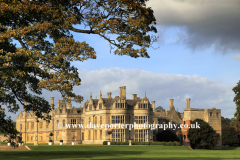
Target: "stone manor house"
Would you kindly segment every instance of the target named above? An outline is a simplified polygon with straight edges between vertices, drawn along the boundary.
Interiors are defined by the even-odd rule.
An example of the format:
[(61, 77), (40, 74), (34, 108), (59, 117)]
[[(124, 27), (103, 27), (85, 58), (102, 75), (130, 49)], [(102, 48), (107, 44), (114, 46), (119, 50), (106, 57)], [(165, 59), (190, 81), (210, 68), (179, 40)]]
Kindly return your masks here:
[[(64, 144), (71, 144), (73, 141), (78, 144), (102, 144), (103, 142), (108, 140), (113, 141), (130, 141), (128, 140), (146, 142), (155, 140), (155, 134), (162, 129), (160, 128), (156, 128), (153, 130), (144, 126), (139, 124), (162, 124), (177, 124), (178, 127), (174, 131), (178, 136), (182, 131), (184, 143), (188, 143), (187, 132), (188, 128), (180, 128), (180, 124), (187, 124), (190, 126), (191, 121), (197, 118), (202, 119), (210, 124), (220, 135), (219, 141), (216, 148), (221, 148), (222, 144), (221, 137), (221, 110), (216, 108), (208, 109), (200, 109), (190, 108), (190, 98), (186, 99), (186, 107), (180, 117), (173, 104), (173, 99), (170, 99), (170, 106), (168, 111), (162, 112), (155, 112), (155, 101), (148, 102), (150, 101), (146, 96), (146, 91), (144, 99), (137, 97), (137, 94), (132, 94), (132, 99), (126, 99), (126, 86), (119, 87), (120, 92), (119, 96), (112, 97), (111, 92), (107, 94), (107, 98), (103, 98), (100, 90), (100, 99), (93, 99), (91, 94), (89, 99), (84, 103), (83, 107), (75, 108), (71, 103), (71, 98), (64, 100), (58, 100), (57, 108), (54, 108), (54, 97), (51, 97), (51, 105), (54, 109), (49, 114), (53, 117), (49, 123), (38, 118), (38, 123), (33, 112), (28, 113), (24, 111), (19, 114), (16, 121), (16, 125), (17, 129), (21, 134), (24, 142), (37, 144), (42, 143), (48, 143), (49, 139), (52, 138), (54, 144), (59, 144), (62, 139)], [(138, 128), (132, 128), (130, 131), (128, 126), (124, 128), (118, 125), (119, 124), (138, 124)], [(108, 124), (114, 126), (114, 128), (102, 128), (99, 126)], [(53, 137), (48, 135), (53, 132)], [(81, 123), (84, 127), (79, 127)]]

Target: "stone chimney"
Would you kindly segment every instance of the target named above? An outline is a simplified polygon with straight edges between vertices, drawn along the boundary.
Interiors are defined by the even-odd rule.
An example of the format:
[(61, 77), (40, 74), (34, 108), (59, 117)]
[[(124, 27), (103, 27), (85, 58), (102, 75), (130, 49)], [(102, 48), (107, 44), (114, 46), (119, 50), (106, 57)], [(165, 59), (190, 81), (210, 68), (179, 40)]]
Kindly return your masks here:
[(51, 107), (53, 110), (54, 106), (54, 97), (50, 97), (51, 103)]
[(122, 86), (124, 87), (119, 87), (120, 93), (119, 97), (120, 95), (120, 99), (126, 99), (126, 86)]
[(107, 94), (109, 100), (111, 97), (111, 92), (109, 92)]
[(175, 110), (173, 103), (174, 99), (169, 99), (170, 103), (170, 105), (169, 110), (174, 109)]
[(69, 97), (67, 101), (68, 102), (67, 109), (72, 109), (71, 101), (71, 97)]
[(186, 100), (186, 109), (190, 109), (190, 100), (192, 99), (188, 98)]
[(151, 101), (153, 110), (154, 113), (155, 111), (155, 101)]
[(132, 98), (133, 100), (137, 100), (137, 94), (132, 94)]

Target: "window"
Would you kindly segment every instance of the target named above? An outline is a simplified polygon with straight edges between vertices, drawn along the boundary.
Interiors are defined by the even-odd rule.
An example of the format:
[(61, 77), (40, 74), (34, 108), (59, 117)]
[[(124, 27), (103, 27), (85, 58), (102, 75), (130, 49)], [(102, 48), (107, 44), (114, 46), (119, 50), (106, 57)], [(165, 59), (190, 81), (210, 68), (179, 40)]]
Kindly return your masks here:
[(89, 105), (89, 110), (92, 110), (92, 104)]
[(99, 109), (102, 109), (102, 103), (99, 104)]
[(31, 122), (31, 129), (34, 129), (34, 122)]
[(102, 130), (100, 130), (100, 138), (98, 139), (102, 140)]
[(94, 124), (97, 124), (97, 117), (95, 117), (95, 121)]
[(126, 104), (125, 106), (125, 103), (115, 103), (115, 108), (125, 108)]
[(185, 134), (183, 138), (184, 138), (185, 141), (186, 139), (186, 135)]
[(90, 140), (91, 135), (91, 131), (89, 130), (88, 140)]
[(22, 129), (22, 124), (20, 124), (20, 132)]
[(56, 132), (56, 140), (58, 140), (59, 132)]
[(209, 115), (212, 116), (212, 112), (210, 112)]
[(82, 140), (84, 140), (84, 133), (82, 133)]
[(27, 129), (29, 129), (29, 121), (27, 124)]
[(148, 140), (148, 130), (144, 129), (145, 130), (141, 130), (135, 129), (135, 141), (140, 142), (147, 142)]
[(49, 124), (49, 122), (46, 122), (46, 128), (48, 128)]
[(59, 125), (59, 120), (58, 121), (57, 119), (56, 124)]
[(76, 119), (71, 119), (71, 124), (76, 124)]
[(119, 116), (112, 116), (112, 124), (123, 123), (125, 123), (125, 116), (121, 115), (117, 115)]
[(97, 141), (97, 130), (95, 130), (95, 134), (94, 137)]
[(100, 116), (100, 126), (102, 123), (102, 116)]
[(91, 117), (89, 117), (89, 125), (91, 122)]
[(82, 119), (82, 124), (84, 124), (84, 119)]
[(43, 126), (43, 122), (40, 122), (39, 124), (39, 128), (41, 128), (41, 130)]
[(134, 116), (134, 122), (137, 124), (145, 124), (143, 123), (147, 124), (148, 122), (148, 116)]
[(63, 127), (65, 127), (65, 120), (63, 120)]
[(140, 103), (139, 105), (138, 103), (138, 108), (141, 109), (148, 109), (148, 104)]
[(113, 129), (112, 132), (112, 141), (121, 141), (121, 142), (125, 141), (125, 130), (123, 129)]

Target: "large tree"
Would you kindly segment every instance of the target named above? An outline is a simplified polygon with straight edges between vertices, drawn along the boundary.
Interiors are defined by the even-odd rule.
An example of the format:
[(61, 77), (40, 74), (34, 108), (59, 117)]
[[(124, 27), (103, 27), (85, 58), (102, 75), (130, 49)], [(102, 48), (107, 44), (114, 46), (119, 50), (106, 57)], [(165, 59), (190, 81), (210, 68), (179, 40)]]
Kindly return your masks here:
[(240, 121), (240, 81), (239, 81), (236, 86), (232, 89), (236, 95), (235, 96), (233, 100), (235, 102), (236, 106), (236, 111), (234, 115), (234, 118), (235, 116), (237, 120)]
[(196, 119), (190, 123), (196, 125), (196, 123), (200, 124), (200, 128), (189, 128), (187, 137), (190, 141), (190, 144), (193, 149), (210, 149), (214, 147), (218, 142), (219, 135), (216, 132), (209, 124), (201, 119)]
[[(82, 101), (83, 97), (72, 92), (74, 85), (80, 85), (81, 80), (78, 75), (77, 68), (71, 65), (71, 61), (84, 61), (90, 58), (95, 59), (96, 55), (94, 48), (90, 46), (84, 41), (80, 42), (74, 40), (73, 34), (94, 34), (98, 35), (110, 43), (111, 47), (116, 55), (125, 55), (136, 58), (141, 57), (149, 58), (146, 48), (149, 48), (156, 39), (155, 34), (158, 30), (152, 25), (156, 24), (156, 20), (153, 14), (153, 10), (145, 5), (146, 0), (40, 0), (1, 0), (0, 9), (0, 87), (0, 117), (0, 132), (7, 133), (6, 127), (13, 123), (7, 123), (4, 128), (2, 123), (6, 122), (4, 106), (7, 106), (9, 111), (15, 113), (19, 108), (18, 103), (23, 105), (26, 111), (32, 110), (40, 118), (49, 119), (50, 117), (43, 117), (42, 113), (49, 113), (51, 109), (50, 104), (41, 96), (43, 88), (50, 91), (59, 91), (63, 97), (71, 97), (78, 102)], [(24, 99), (28, 104), (24, 105)], [(17, 47), (16, 43), (20, 44)]]

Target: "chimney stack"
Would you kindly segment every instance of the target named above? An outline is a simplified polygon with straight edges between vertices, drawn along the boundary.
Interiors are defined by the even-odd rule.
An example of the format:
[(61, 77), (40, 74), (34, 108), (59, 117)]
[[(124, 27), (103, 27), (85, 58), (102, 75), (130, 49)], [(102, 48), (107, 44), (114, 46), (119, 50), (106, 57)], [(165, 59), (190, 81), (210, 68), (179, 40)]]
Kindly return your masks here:
[(72, 109), (71, 101), (71, 97), (69, 97), (67, 101), (68, 102), (67, 109)]
[(54, 106), (54, 97), (50, 97), (51, 103), (51, 107), (53, 110)]
[(188, 98), (186, 100), (186, 108), (189, 109), (190, 109), (190, 100), (192, 99)]
[(155, 111), (155, 101), (151, 101), (153, 110), (154, 113)]
[(120, 91), (120, 99), (126, 99), (126, 86), (122, 86), (124, 87), (119, 87)]
[(175, 99), (169, 99), (170, 103), (170, 107), (173, 107), (173, 100)]
[(111, 97), (111, 92), (109, 92), (107, 94), (109, 100)]
[(132, 98), (133, 100), (137, 100), (137, 94), (132, 94)]

